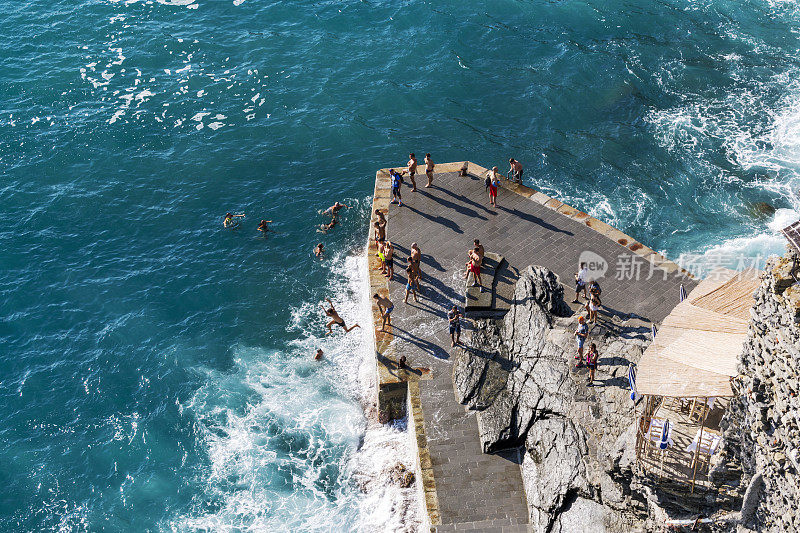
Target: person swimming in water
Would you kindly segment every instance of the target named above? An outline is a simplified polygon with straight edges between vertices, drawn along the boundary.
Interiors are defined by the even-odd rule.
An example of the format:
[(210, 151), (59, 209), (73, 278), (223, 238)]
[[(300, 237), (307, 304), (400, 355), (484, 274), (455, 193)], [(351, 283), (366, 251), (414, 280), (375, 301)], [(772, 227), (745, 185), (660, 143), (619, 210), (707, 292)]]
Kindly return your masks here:
[(315, 360), (321, 360), (324, 354), (323, 350), (321, 349), (317, 349), (317, 351), (314, 357)]
[(322, 212), (322, 214), (327, 214), (335, 217), (342, 208), (350, 209), (351, 207), (336, 201), (333, 205)]
[(327, 310), (321, 303), (320, 306), (328, 317), (331, 319), (326, 325), (328, 332), (325, 334), (328, 335), (332, 333), (332, 325), (338, 325), (347, 333), (353, 329), (359, 327), (360, 329), (360, 324), (356, 324), (348, 328), (347, 328), (343, 319), (339, 315), (335, 309), (330, 299), (326, 298), (325, 300), (327, 301), (330, 307)]
[(317, 243), (319, 244), (315, 247), (314, 252), (315, 257), (321, 258), (324, 252), (324, 244), (322, 243)]
[(329, 223), (325, 224), (321, 224), (318, 230), (317, 231), (322, 233), (326, 233), (329, 230), (336, 226), (338, 222), (338, 219), (334, 217)]
[(240, 221), (234, 220), (237, 218), (244, 218), (246, 214), (240, 214), (234, 215), (229, 212), (225, 216), (223, 222), (223, 226), (226, 228), (233, 228), (238, 227)]
[(257, 230), (263, 233), (269, 232), (268, 223), (272, 223), (272, 221), (270, 220), (266, 220), (262, 219), (259, 224), (257, 228)]

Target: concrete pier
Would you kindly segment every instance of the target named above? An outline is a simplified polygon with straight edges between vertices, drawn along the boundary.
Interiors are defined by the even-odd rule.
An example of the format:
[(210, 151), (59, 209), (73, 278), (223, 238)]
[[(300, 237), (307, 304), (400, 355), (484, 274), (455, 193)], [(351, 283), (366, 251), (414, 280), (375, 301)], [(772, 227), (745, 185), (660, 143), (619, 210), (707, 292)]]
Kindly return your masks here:
[[(456, 401), (452, 381), (451, 351), (446, 312), (454, 304), (463, 310), (470, 297), (465, 290), (464, 267), (473, 239), (480, 239), (487, 252), (504, 258), (492, 275), (490, 293), (478, 293), (480, 312), (500, 315), (509, 308), (519, 271), (532, 263), (546, 267), (559, 275), (568, 296), (574, 295), (573, 276), (580, 260), (592, 260), (597, 270), (605, 264), (605, 275), (599, 279), (603, 292), (604, 313), (632, 316), (657, 323), (677, 304), (680, 284), (689, 292), (696, 282), (672, 262), (618, 230), (543, 193), (503, 180), (495, 208), (489, 206), (483, 178), (487, 170), (468, 161), (468, 176), (458, 176), (464, 162), (437, 164), (433, 188), (425, 188), (425, 173), (417, 175), (418, 191), (412, 193), (407, 179), (402, 191), (403, 207), (390, 203), (390, 180), (387, 168), (377, 172), (373, 208), (384, 212), (388, 221), (387, 237), (395, 246), (395, 279), (389, 283), (378, 271), (374, 235), (370, 232), (369, 259), (371, 290), (389, 297), (395, 304), (390, 331), (380, 333), (380, 317), (375, 307), (373, 315), (378, 383), (378, 403), (381, 416), (388, 419), (408, 414), (418, 451), (417, 475), (429, 522), (435, 531), (527, 531), (528, 515), (519, 464), (522, 458), (515, 452), (499, 455), (484, 454), (479, 443), (477, 418)], [(414, 241), (422, 251), (421, 301), (404, 304), (406, 258)], [(397, 366), (400, 355), (407, 357), (408, 369)], [(465, 335), (470, 325), (466, 320), (462, 325)]]

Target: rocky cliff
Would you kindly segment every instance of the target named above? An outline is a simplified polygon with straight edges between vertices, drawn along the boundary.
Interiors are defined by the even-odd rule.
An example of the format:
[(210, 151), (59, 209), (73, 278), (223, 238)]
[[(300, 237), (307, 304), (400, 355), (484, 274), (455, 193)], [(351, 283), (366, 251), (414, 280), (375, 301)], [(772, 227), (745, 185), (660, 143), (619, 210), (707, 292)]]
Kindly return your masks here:
[(723, 421), (725, 444), (720, 463), (711, 476), (720, 477), (730, 465), (739, 463), (743, 471), (742, 486), (748, 487), (741, 518), (744, 525), (757, 531), (800, 531), (800, 512), (798, 506), (800, 491), (800, 390), (800, 287), (791, 275), (793, 257), (791, 253), (784, 257), (771, 260), (767, 265), (751, 311), (750, 329), (739, 367), (740, 374), (733, 384), (734, 398)]
[(573, 333), (577, 322), (563, 300), (563, 289), (554, 273), (539, 267), (529, 267), (522, 274), (515, 290), (514, 303), (503, 321), (478, 320), (465, 347), (457, 353), (454, 368), (454, 380), (460, 402), (477, 411), (483, 448), (488, 453), (507, 448), (520, 447), (523, 451), (522, 468), (533, 529), (538, 532), (601, 531), (634, 531), (647, 529), (648, 516), (652, 514), (643, 491), (632, 490), (633, 474), (633, 443), (635, 436), (633, 404), (629, 397), (626, 374), (629, 363), (638, 361), (649, 340), (648, 324), (618, 316), (604, 318), (592, 328), (589, 341), (597, 344), (601, 360), (593, 387), (587, 383), (588, 372), (585, 368), (575, 369)]

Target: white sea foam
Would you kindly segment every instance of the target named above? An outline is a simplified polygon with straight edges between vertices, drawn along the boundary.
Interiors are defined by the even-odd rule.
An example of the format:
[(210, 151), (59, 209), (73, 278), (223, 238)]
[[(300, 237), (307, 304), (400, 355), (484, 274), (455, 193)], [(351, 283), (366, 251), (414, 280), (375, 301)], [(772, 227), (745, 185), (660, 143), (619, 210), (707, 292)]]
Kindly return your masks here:
[[(329, 531), (346, 529), (361, 531), (414, 531), (419, 523), (416, 488), (403, 489), (390, 482), (390, 469), (399, 461), (411, 468), (415, 459), (406, 428), (378, 424), (374, 415), (375, 373), (366, 256), (331, 259), (334, 265), (329, 290), (338, 311), (348, 323), (361, 323), (363, 327), (346, 334), (323, 335), (318, 302), (305, 302), (290, 311), (289, 331), (297, 337), (277, 353), (255, 346), (233, 346), (234, 370), (222, 372), (207, 370), (208, 383), (182, 408), (185, 414), (197, 417), (208, 451), (207, 497), (218, 503), (213, 509), (199, 508), (187, 515), (173, 518), (165, 527), (178, 530)], [(314, 361), (311, 357), (318, 347), (325, 351), (324, 361)]]

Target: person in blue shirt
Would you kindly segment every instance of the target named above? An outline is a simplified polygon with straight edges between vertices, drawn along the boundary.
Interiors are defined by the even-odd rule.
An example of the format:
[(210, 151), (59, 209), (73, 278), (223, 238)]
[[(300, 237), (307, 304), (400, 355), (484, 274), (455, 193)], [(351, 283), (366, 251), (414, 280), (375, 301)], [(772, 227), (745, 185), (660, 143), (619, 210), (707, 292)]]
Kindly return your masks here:
[(589, 329), (584, 316), (579, 316), (579, 323), (578, 327), (575, 332), (575, 336), (577, 345), (577, 353), (575, 357), (578, 361), (577, 366), (580, 366), (581, 362), (583, 358), (583, 348), (588, 336)]
[(392, 198), (390, 203), (396, 203), (400, 206), (402, 206), (401, 192), (400, 192), (403, 181), (402, 175), (394, 169), (390, 169), (390, 175), (392, 179), (391, 192)]

